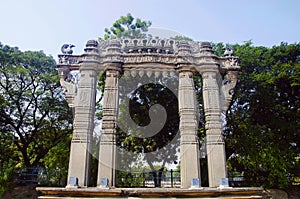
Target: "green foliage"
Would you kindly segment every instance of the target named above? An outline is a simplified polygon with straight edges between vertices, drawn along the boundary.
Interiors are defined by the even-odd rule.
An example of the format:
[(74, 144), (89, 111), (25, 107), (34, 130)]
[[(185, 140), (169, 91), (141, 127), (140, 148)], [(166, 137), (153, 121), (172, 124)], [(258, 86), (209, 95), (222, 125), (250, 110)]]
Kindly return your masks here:
[[(130, 151), (137, 152), (142, 152), (142, 151), (146, 153), (155, 151), (160, 149), (173, 138), (177, 132), (178, 128), (178, 123), (179, 119), (178, 112), (178, 102), (176, 96), (174, 96), (173, 92), (167, 89), (172, 87), (172, 84), (179, 80), (175, 77), (172, 78), (166, 78), (164, 83), (150, 84), (146, 84), (139, 87), (133, 92), (129, 88), (135, 88), (137, 85), (128, 86), (130, 85), (128, 84), (142, 82), (142, 80), (132, 81), (123, 79), (121, 80), (126, 80), (120, 85), (125, 85), (120, 87), (120, 99), (123, 100), (128, 97), (128, 94), (130, 99), (129, 104), (130, 115), (134, 122), (139, 126), (146, 126), (150, 123), (149, 110), (152, 105), (159, 104), (165, 108), (167, 113), (167, 119), (166, 123), (169, 126), (164, 126), (161, 131), (166, 133), (157, 133), (162, 136), (156, 136), (150, 137), (154, 139), (139, 139), (129, 132), (123, 132), (126, 134), (118, 136), (120, 143), (118, 144)], [(120, 121), (127, 121), (126, 118), (123, 119), (123, 113), (126, 113), (125, 109), (128, 109), (127, 104), (121, 104)], [(131, 127), (127, 127), (132, 131), (137, 131), (137, 129), (130, 129)], [(170, 84), (170, 86), (166, 87), (165, 84)], [(125, 114), (124, 117), (127, 117)]]
[(104, 32), (105, 30), (104, 40), (110, 39), (121, 38), (145, 38), (147, 37), (146, 33), (144, 33), (148, 31), (148, 27), (152, 25), (150, 21), (142, 21), (141, 19), (137, 18), (135, 19), (130, 13), (125, 16), (122, 16), (117, 20), (113, 23), (112, 27), (108, 28), (105, 28)]
[(194, 40), (186, 36), (180, 35), (176, 35), (176, 36), (169, 38), (175, 40), (181, 40), (192, 41)]
[(300, 174), (296, 172), (297, 163), (296, 160), (300, 153), (300, 111), (299, 107), (300, 89), (300, 44), (291, 44), (281, 43), (281, 45), (270, 48), (252, 46), (252, 42), (247, 42), (242, 45), (235, 45), (235, 53), (240, 59), (241, 70), (232, 105), (227, 115), (227, 128), (225, 132), (227, 147), (227, 154), (229, 158), (229, 165), (232, 171), (237, 171), (243, 174), (249, 185), (256, 186), (263, 186), (269, 188), (283, 188), (291, 185), (291, 179)]
[(142, 171), (137, 171), (133, 172), (131, 171), (127, 171), (117, 170), (116, 174), (117, 176), (116, 181), (117, 179), (116, 185), (117, 183), (118, 187), (141, 187), (142, 184), (145, 179), (143, 176), (143, 175)]
[(13, 177), (14, 171), (15, 166), (13, 160), (9, 159), (9, 160), (5, 162), (5, 163), (1, 165), (0, 174), (0, 198), (4, 193), (9, 187)]
[(71, 136), (69, 135), (65, 142), (61, 142), (49, 150), (49, 151), (41, 161), (45, 166), (46, 182), (45, 180), (46, 185), (51, 186), (65, 186), (67, 181), (67, 176), (70, 151), (70, 148), (69, 148), (71, 140)]
[[(162, 82), (152, 83), (138, 86), (139, 83), (144, 81), (149, 82), (144, 79), (139, 79), (139, 77), (135, 77), (135, 82), (129, 79), (123, 78), (119, 85), (120, 106), (119, 113), (120, 114), (118, 124), (124, 128), (118, 129), (117, 138), (117, 146), (125, 151), (124, 153), (124, 157), (119, 156), (121, 166), (123, 170), (129, 170), (132, 162), (138, 160), (146, 162), (153, 171), (158, 169), (154, 166), (159, 164), (159, 168), (164, 168), (167, 163), (172, 163), (178, 159), (177, 155), (179, 143), (178, 136), (179, 121), (178, 108), (178, 103), (177, 98), (169, 88), (176, 88), (179, 86), (174, 86), (178, 81), (177, 76), (163, 79)], [(149, 114), (150, 107), (158, 104), (165, 108), (167, 116), (165, 121), (158, 121), (162, 124), (155, 124), (163, 127), (156, 134), (149, 137), (142, 137), (142, 133), (149, 133), (147, 132), (140, 132), (139, 128), (129, 125), (126, 118), (131, 117), (137, 126), (146, 126), (150, 124), (151, 120)], [(129, 97), (129, 103), (125, 103), (126, 97)], [(126, 155), (126, 151), (131, 153), (131, 157)], [(138, 88), (135, 90), (130, 90), (133, 88)], [(153, 115), (158, 113), (152, 112)]]
[(2, 136), (11, 137), (13, 141), (13, 145), (17, 151), (17, 161), (20, 166), (31, 167), (43, 166), (41, 160), (51, 149), (61, 142), (65, 142), (72, 131), (72, 114), (62, 94), (56, 69), (56, 65), (53, 58), (45, 55), (43, 52), (22, 52), (16, 48), (1, 45), (0, 50), (0, 94), (2, 103), (0, 103), (1, 116), (0, 121), (0, 128)]
[(16, 150), (14, 144), (13, 146), (13, 141), (12, 137), (7, 136), (3, 133), (1, 131), (0, 138), (0, 148), (1, 152), (0, 159), (0, 198), (2, 195), (10, 185), (11, 180), (12, 181), (13, 174), (15, 167), (16, 163)]

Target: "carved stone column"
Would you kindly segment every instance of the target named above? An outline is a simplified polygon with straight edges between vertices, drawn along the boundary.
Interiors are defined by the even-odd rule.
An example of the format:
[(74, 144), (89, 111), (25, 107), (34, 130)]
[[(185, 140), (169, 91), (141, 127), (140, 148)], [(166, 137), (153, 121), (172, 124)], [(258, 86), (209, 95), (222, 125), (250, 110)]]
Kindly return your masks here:
[(209, 187), (216, 187), (220, 185), (220, 180), (227, 177), (226, 166), (225, 144), (222, 133), (222, 128), (220, 100), (220, 92), (218, 82), (218, 78), (220, 78), (220, 74), (217, 65), (205, 65), (207, 66), (202, 66), (201, 71), (203, 82), (203, 96), (205, 119), (206, 137), (208, 165), (209, 181)]
[(118, 82), (119, 72), (117, 69), (119, 68), (119, 64), (111, 64), (109, 68), (116, 68), (114, 69), (108, 69), (106, 72), (106, 78), (104, 92), (103, 111), (102, 134), (100, 140), (99, 158), (98, 175), (98, 181), (97, 185), (100, 186), (101, 185), (100, 181), (105, 178), (108, 179), (108, 187), (115, 187), (115, 176), (116, 142), (116, 134), (118, 107)]
[(198, 111), (196, 104), (196, 100), (194, 86), (193, 74), (188, 68), (183, 66), (179, 72), (179, 91), (178, 95), (179, 99), (180, 128), (180, 149), (181, 187), (183, 188), (187, 188), (191, 187), (192, 178), (196, 178), (200, 179), (200, 169), (199, 148), (199, 144), (197, 134), (198, 123), (197, 119)]
[(93, 133), (94, 127), (95, 104), (96, 94), (96, 86), (97, 74), (96, 70), (98, 65), (96, 61), (89, 57), (90, 53), (91, 54), (97, 53), (97, 43), (88, 43), (86, 47), (86, 59), (80, 64), (79, 73), (80, 76), (79, 79), (76, 98), (75, 96), (74, 101), (75, 114), (74, 123), (74, 127), (73, 138), (72, 138), (70, 155), (68, 177), (68, 186), (74, 186), (74, 181), (70, 182), (71, 177), (78, 179), (78, 186), (89, 186), (91, 157), (90, 150), (91, 138)]

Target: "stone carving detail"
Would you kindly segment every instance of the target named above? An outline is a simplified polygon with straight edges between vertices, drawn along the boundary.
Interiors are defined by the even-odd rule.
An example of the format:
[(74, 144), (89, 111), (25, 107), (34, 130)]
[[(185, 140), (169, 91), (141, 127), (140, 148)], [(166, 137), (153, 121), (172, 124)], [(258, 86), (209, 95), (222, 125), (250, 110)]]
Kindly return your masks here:
[(219, 88), (216, 79), (216, 73), (212, 72), (204, 72), (206, 73), (202, 74), (203, 82), (203, 88), (204, 106), (205, 110), (209, 111), (212, 109), (216, 110), (219, 108), (218, 104), (218, 100), (217, 98), (219, 94), (218, 93)]
[(123, 52), (130, 53), (150, 53), (169, 54), (174, 54), (174, 47), (175, 41), (173, 40), (153, 39), (123, 39), (125, 40), (121, 40), (123, 51)]
[(74, 99), (77, 93), (77, 86), (78, 78), (77, 74), (72, 74), (69, 69), (61, 68), (63, 69), (59, 69), (60, 84), (61, 84), (64, 94), (65, 92), (66, 98), (66, 99), (70, 107), (74, 107)]
[(231, 58), (234, 54), (234, 48), (231, 46), (230, 46), (226, 48), (224, 54), (225, 57), (230, 56)]
[(230, 103), (231, 103), (232, 97), (234, 93), (234, 89), (236, 85), (237, 81), (237, 79), (238, 71), (228, 71), (225, 75), (223, 81), (222, 80), (222, 85), (220, 90), (221, 97), (220, 95), (221, 101), (220, 99), (221, 104), (221, 108), (223, 112), (226, 112), (229, 107)]
[(228, 57), (224, 57), (220, 58), (220, 62), (221, 68), (222, 71), (227, 70), (238, 70), (240, 68), (238, 62), (238, 57), (232, 56)]
[(102, 122), (103, 129), (111, 129), (115, 128), (116, 119), (117, 115), (117, 104), (118, 98), (117, 93), (118, 95), (118, 90), (117, 85), (118, 87), (118, 81), (119, 73), (120, 72), (111, 70), (106, 72), (106, 79), (104, 92), (103, 107), (103, 124)]
[(179, 74), (180, 82), (179, 88), (181, 92), (181, 96), (180, 94), (179, 99), (180, 107), (183, 109), (191, 109), (192, 113), (194, 113), (195, 109), (195, 102), (193, 96), (194, 98), (194, 91), (193, 84), (194, 86), (193, 77), (193, 73), (191, 72), (182, 72)]
[(226, 112), (229, 107), (230, 104), (234, 93), (234, 89), (236, 85), (237, 81), (238, 69), (239, 71), (240, 67), (238, 64), (238, 57), (233, 56), (233, 48), (228, 49), (230, 50), (226, 49), (228, 51), (223, 54), (227, 57), (221, 57), (220, 60), (220, 73), (222, 74), (223, 78), (222, 82), (220, 86), (220, 103), (222, 112)]
[(63, 46), (61, 48), (62, 53), (65, 54), (72, 54), (73, 52), (72, 48), (76, 46), (72, 44), (63, 44)]
[(79, 63), (81, 60), (81, 56), (76, 55), (60, 54), (62, 55), (58, 55), (59, 60), (59, 64), (64, 65), (62, 64), (66, 65), (70, 65), (79, 64)]

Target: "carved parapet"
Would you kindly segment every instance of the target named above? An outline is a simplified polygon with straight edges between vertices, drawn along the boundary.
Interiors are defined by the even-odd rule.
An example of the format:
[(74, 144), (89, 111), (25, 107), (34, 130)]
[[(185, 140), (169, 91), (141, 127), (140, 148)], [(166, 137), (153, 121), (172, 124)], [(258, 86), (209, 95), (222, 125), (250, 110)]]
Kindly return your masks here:
[(174, 54), (174, 47), (175, 42), (174, 40), (154, 39), (123, 39), (125, 40), (121, 40), (122, 48), (123, 48), (123, 52), (128, 53), (149, 53), (168, 54)]
[(59, 62), (58, 67), (63, 66), (74, 65), (78, 65), (82, 59), (82, 56), (80, 55), (63, 54), (61, 54), (59, 55), (58, 56), (59, 59), (58, 64)]

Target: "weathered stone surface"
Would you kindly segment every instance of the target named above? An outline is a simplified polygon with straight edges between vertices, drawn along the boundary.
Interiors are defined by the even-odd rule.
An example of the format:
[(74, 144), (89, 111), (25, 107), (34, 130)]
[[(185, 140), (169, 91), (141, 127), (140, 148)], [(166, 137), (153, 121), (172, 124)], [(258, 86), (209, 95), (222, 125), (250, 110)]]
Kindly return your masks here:
[(149, 189), (145, 188), (123, 188), (109, 189), (89, 188), (77, 189), (55, 188), (48, 188), (38, 187), (37, 190), (44, 196), (40, 196), (39, 199), (52, 198), (66, 198), (70, 199), (77, 198), (223, 198), (221, 199), (237, 198), (241, 199), (246, 198), (262, 198), (263, 194), (263, 190), (260, 188), (236, 188), (220, 189), (214, 188), (192, 189), (186, 189), (164, 188), (154, 188)]
[(193, 72), (186, 71), (182, 68), (179, 74), (179, 92), (178, 90), (179, 104), (180, 126), (179, 125), (180, 133), (180, 154), (181, 162), (180, 160), (181, 176), (181, 188), (187, 188), (191, 187), (191, 183), (192, 179), (197, 178), (201, 178), (200, 173), (199, 145), (197, 134), (198, 123), (197, 118), (198, 113), (195, 93), (194, 89)]

